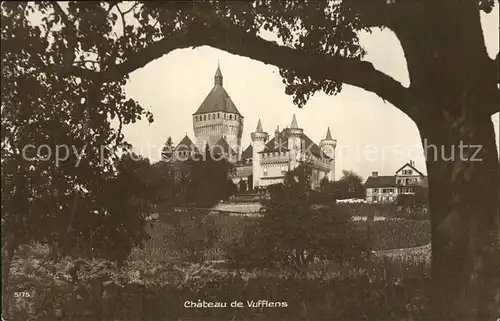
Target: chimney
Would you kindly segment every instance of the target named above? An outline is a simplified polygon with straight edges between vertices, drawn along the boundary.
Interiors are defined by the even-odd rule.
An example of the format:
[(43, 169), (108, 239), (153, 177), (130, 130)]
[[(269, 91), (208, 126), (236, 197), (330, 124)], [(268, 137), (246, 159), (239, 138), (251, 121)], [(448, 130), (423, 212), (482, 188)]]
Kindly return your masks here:
[(378, 177), (378, 173), (379, 172), (376, 171), (372, 172), (372, 177)]

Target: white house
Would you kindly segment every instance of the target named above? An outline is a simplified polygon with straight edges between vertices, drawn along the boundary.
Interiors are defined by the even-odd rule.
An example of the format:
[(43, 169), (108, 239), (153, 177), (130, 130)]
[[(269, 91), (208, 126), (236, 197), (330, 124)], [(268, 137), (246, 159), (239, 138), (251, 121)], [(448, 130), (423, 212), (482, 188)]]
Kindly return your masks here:
[(414, 162), (410, 160), (410, 161), (397, 170), (393, 176), (379, 176), (377, 171), (372, 173), (365, 183), (366, 193), (366, 201), (369, 203), (389, 203), (394, 202), (398, 194), (414, 194), (415, 192), (416, 186), (427, 186), (427, 177), (415, 167)]

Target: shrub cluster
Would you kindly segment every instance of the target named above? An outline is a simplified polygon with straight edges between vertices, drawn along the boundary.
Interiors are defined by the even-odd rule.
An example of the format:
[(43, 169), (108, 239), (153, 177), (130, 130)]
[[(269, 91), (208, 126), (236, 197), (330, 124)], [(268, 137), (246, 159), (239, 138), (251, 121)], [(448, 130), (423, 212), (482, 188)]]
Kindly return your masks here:
[[(139, 262), (130, 262), (128, 266), (118, 267), (108, 261), (85, 261), (80, 268), (78, 282), (72, 282), (69, 274), (70, 260), (38, 268), (36, 273), (28, 272), (21, 261), (14, 264), (13, 285), (16, 291), (28, 291), (32, 294), (31, 298), (18, 300), (13, 306), (13, 318), (17, 320), (29, 319), (34, 321), (57, 320), (194, 320), (198, 319), (209, 320), (251, 319), (276, 320), (364, 320), (399, 320), (410, 317), (414, 319), (422, 317), (425, 312), (426, 303), (424, 295), (428, 280), (426, 276), (400, 277), (361, 272), (338, 275), (329, 274), (293, 274), (281, 272), (271, 272), (235, 273), (197, 264), (180, 266)], [(186, 308), (184, 304), (188, 301), (198, 302), (198, 300), (210, 302), (227, 302), (228, 308)], [(286, 302), (287, 308), (247, 307), (247, 301)], [(229, 303), (235, 300), (243, 302), (245, 308), (231, 308)]]

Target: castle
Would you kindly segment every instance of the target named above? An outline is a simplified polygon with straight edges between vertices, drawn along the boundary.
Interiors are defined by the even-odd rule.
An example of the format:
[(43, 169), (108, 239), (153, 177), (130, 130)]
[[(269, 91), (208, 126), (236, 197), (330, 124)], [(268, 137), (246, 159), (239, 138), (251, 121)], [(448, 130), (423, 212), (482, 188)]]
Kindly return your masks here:
[(244, 125), (244, 118), (238, 110), (223, 86), (223, 78), (219, 65), (214, 76), (214, 86), (207, 96), (193, 115), (194, 142), (186, 135), (177, 146), (174, 153), (177, 160), (187, 159), (208, 147), (212, 154), (220, 155), (235, 165), (236, 169), (231, 178), (241, 191), (249, 191), (263, 188), (283, 182), (286, 173), (294, 169), (305, 161), (311, 166), (312, 172), (311, 184), (313, 188), (318, 187), (321, 180), (326, 177), (331, 181), (335, 181), (335, 150), (337, 141), (332, 138), (329, 127), (327, 130), (326, 137), (317, 144), (312, 141), (298, 125), (295, 115), (293, 115), (290, 127), (282, 130), (276, 129), (272, 138), (264, 131), (260, 119), (255, 131), (251, 133), (251, 144), (242, 152), (241, 143)]

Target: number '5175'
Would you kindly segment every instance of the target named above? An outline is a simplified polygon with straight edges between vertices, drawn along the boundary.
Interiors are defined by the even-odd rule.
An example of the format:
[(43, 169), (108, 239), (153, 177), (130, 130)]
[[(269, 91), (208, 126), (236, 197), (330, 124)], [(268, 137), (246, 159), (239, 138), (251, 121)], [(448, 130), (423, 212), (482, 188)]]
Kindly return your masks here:
[(23, 292), (14, 292), (14, 297), (17, 298), (30, 298), (31, 296), (30, 292), (26, 291), (21, 291)]

